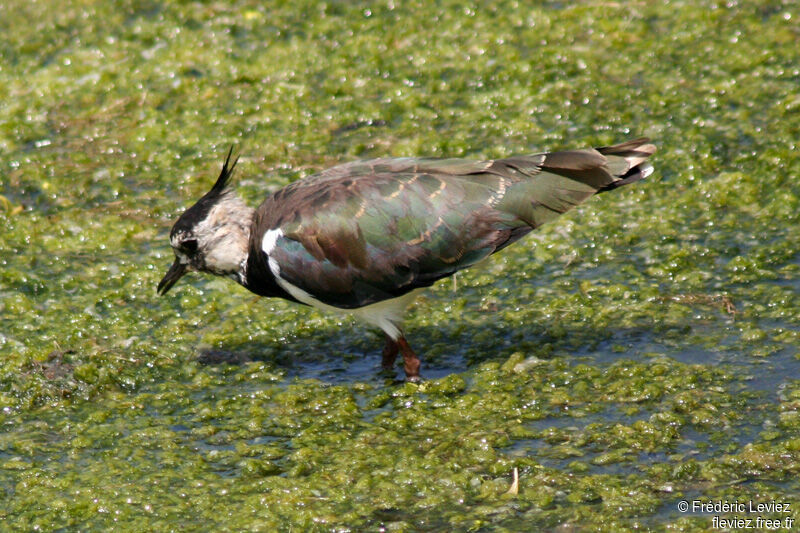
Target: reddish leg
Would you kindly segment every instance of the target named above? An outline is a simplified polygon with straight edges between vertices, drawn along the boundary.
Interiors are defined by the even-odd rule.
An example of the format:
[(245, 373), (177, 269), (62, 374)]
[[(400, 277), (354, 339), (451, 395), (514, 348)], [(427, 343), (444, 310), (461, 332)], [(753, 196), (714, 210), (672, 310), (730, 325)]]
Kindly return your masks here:
[(383, 349), (382, 354), (382, 367), (387, 370), (391, 370), (393, 366), (399, 351), (399, 347), (397, 342), (388, 335), (386, 335), (386, 343)]
[(410, 346), (404, 337), (402, 336), (397, 339), (396, 343), (399, 347), (399, 349), (403, 356), (404, 362), (404, 368), (407, 381), (415, 382), (420, 381), (419, 371), (420, 365), (420, 360)]

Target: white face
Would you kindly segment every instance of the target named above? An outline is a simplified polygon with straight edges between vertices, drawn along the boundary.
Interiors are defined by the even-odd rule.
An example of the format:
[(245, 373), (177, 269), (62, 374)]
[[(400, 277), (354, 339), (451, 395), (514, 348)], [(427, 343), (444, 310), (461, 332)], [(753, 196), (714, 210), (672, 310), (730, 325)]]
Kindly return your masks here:
[(173, 226), (170, 238), (176, 259), (158, 285), (157, 290), (159, 294), (166, 294), (187, 271), (202, 271), (230, 277), (244, 285), (245, 281), (249, 234), (253, 219), (254, 210), (248, 207), (226, 188), (238, 160), (238, 156), (231, 164), (232, 147), (227, 156), (219, 176), (213, 187), (191, 207), (182, 214)]
[(186, 266), (188, 270), (205, 271), (216, 275), (233, 276), (235, 280), (243, 277), (243, 266), (247, 259), (249, 234), (254, 210), (248, 207), (232, 194), (226, 194), (209, 211), (205, 219), (199, 221), (191, 230), (178, 232), (172, 236), (170, 242), (178, 261)]

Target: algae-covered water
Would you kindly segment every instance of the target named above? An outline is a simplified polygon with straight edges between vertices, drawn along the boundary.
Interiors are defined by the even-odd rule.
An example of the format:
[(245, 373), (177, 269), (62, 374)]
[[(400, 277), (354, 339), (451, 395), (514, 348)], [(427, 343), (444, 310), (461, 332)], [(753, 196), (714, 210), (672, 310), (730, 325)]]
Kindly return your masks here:
[[(783, 532), (800, 522), (800, 10), (795, 1), (491, 2), (204, 2), (4, 0), (0, 13), (0, 530), (236, 531), (337, 531), (746, 530), (773, 518)], [(421, 155), (483, 158), (618, 142), (641, 134), (656, 140), (655, 174), (645, 182), (596, 198), (479, 266), (433, 287), (411, 308), (406, 333), (423, 358), (423, 384), (406, 384), (379, 373), (381, 335), (351, 321), (275, 300), (259, 299), (229, 281), (190, 275), (162, 299), (154, 288), (173, 258), (166, 238), (173, 219), (209, 188), (231, 143), (240, 149), (239, 191), (252, 204), (295, 179), (354, 158)]]

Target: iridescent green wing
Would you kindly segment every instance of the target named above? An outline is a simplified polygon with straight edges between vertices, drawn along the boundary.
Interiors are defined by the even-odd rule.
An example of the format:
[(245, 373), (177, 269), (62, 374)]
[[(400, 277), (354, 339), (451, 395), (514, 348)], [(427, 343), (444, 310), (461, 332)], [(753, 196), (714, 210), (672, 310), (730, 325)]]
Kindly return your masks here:
[(258, 209), (258, 224), (266, 230), (279, 228), (283, 234), (273, 244), (269, 256), (280, 271), (280, 277), (326, 304), (342, 308), (356, 308), (407, 293), (416, 288), (425, 287), (488, 256), (599, 191), (611, 188), (633, 169), (623, 156), (590, 150), (524, 156), (492, 161), (473, 161), (454, 159), (383, 159), (345, 164), (291, 185), (275, 194)]

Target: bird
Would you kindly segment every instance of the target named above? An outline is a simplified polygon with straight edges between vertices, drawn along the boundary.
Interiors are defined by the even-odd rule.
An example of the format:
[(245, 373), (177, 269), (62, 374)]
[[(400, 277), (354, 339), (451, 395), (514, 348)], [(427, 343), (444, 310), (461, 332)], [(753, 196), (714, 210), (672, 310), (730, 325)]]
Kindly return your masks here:
[(407, 341), (403, 328), (403, 312), (420, 292), (435, 283), (490, 256), (591, 197), (641, 180), (653, 173), (653, 167), (647, 160), (657, 149), (647, 138), (639, 138), (611, 146), (514, 156), (506, 158), (481, 160), (421, 157), (382, 158), (344, 163), (291, 183), (270, 195), (255, 209), (247, 205), (231, 188), (231, 179), (239, 157), (231, 161), (233, 146), (228, 153), (219, 175), (211, 189), (177, 218), (168, 237), (176, 258), (156, 288), (159, 295), (165, 295), (185, 273), (197, 271), (227, 277), (259, 296), (280, 298), (335, 313), (352, 313), (356, 318), (383, 331), (385, 338), (381, 366), (392, 372), (398, 353), (402, 354), (405, 379), (412, 382), (420, 380), (420, 359)]

